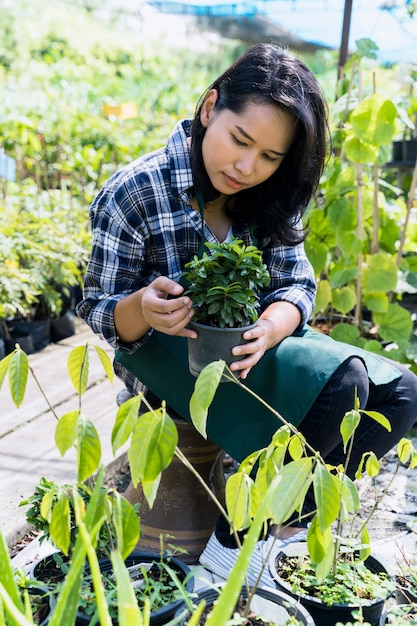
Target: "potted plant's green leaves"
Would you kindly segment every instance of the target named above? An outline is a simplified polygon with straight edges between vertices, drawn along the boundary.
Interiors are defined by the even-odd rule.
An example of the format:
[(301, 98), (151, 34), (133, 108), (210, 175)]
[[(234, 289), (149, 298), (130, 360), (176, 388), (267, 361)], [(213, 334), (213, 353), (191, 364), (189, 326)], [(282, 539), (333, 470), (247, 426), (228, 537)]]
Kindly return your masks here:
[(335, 568), (330, 571), (323, 580), (318, 579), (315, 567), (307, 553), (291, 556), (291, 550), (283, 550), (274, 560), (270, 568), (279, 589), (300, 601), (320, 626), (334, 626), (337, 622), (346, 623), (354, 620), (355, 613), (360, 613), (364, 621), (374, 626), (378, 626), (385, 602), (394, 592), (394, 582), (383, 564), (371, 555), (364, 562), (357, 554), (351, 553), (337, 560)]
[[(167, 623), (180, 608), (191, 603), (189, 597), (194, 588), (194, 578), (189, 567), (177, 558), (166, 554), (157, 554), (134, 552), (125, 560), (125, 563), (139, 608), (143, 609), (146, 600), (150, 608), (150, 626), (161, 626)], [(118, 613), (118, 591), (112, 561), (108, 559), (102, 559), (99, 563), (108, 608), (113, 624), (119, 624)], [(95, 594), (91, 578), (88, 571), (82, 583), (77, 621), (78, 626), (88, 625), (97, 618), (97, 608)]]
[(189, 339), (188, 344), (190, 372), (197, 377), (206, 364), (214, 360), (223, 359), (228, 363), (239, 358), (231, 354), (232, 347), (245, 342), (241, 335), (258, 321), (259, 309), (259, 291), (270, 283), (270, 275), (262, 259), (262, 252), (254, 245), (245, 246), (241, 240), (233, 238), (228, 242), (218, 243), (205, 242), (210, 254), (204, 252), (201, 257), (196, 256), (186, 264), (182, 277), (188, 285), (184, 293), (192, 299), (194, 307), (194, 316), (189, 326), (198, 332), (198, 339)]

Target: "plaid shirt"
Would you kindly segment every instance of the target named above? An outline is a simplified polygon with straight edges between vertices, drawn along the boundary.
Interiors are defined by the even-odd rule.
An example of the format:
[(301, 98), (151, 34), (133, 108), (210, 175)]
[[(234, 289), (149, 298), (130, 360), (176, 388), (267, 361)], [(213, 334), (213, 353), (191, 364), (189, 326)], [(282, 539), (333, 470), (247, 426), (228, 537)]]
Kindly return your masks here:
[[(84, 298), (77, 307), (77, 313), (90, 326), (93, 331), (116, 349), (132, 352), (142, 345), (152, 329), (145, 336), (130, 344), (120, 342), (114, 324), (114, 309), (117, 302), (127, 295), (149, 284), (161, 274), (177, 281), (185, 265), (199, 251), (203, 228), (206, 241), (216, 241), (215, 237), (190, 204), (190, 197), (193, 184), (189, 152), (190, 119), (177, 124), (165, 147), (139, 158), (113, 175), (91, 205), (90, 212), (93, 240), (92, 251), (85, 279)], [(313, 311), (315, 292), (314, 274), (302, 244), (294, 246), (276, 246), (267, 240), (258, 243), (271, 276), (270, 286), (261, 293), (261, 309), (274, 301), (283, 300), (290, 302), (299, 308), (302, 318), (302, 325), (307, 322)], [(248, 244), (252, 242), (249, 228), (233, 225), (233, 234)]]

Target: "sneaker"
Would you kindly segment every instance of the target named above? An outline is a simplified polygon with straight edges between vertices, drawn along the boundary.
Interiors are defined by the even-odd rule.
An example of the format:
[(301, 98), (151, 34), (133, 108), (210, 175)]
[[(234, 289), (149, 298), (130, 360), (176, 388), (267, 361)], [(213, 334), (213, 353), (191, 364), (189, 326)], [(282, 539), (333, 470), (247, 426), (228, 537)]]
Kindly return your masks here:
[[(303, 530), (288, 539), (276, 539), (271, 534), (267, 539), (258, 541), (252, 555), (248, 569), (246, 574), (249, 585), (253, 586), (258, 582), (257, 586), (277, 588), (269, 572), (268, 563), (273, 554), (277, 554), (281, 550), (288, 544), (305, 540), (307, 534), (307, 530)], [(204, 550), (199, 559), (200, 564), (208, 570), (225, 580), (227, 580), (231, 571), (235, 564), (239, 553), (239, 548), (226, 548), (219, 541), (213, 532)], [(265, 566), (258, 581), (258, 577), (264, 564)]]
[(116, 397), (116, 402), (118, 406), (120, 406), (125, 402), (131, 398), (133, 397), (133, 396), (127, 388), (125, 388), (118, 392), (118, 393)]

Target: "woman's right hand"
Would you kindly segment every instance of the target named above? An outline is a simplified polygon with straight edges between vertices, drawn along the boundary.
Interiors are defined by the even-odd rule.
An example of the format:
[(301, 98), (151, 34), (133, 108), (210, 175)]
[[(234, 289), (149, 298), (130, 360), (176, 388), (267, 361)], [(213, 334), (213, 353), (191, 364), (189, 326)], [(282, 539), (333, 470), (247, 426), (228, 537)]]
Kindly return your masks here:
[(142, 290), (141, 304), (142, 302), (142, 314), (145, 321), (154, 329), (169, 335), (177, 335), (195, 338), (197, 335), (195, 331), (186, 328), (193, 315), (193, 311), (192, 302), (188, 296), (181, 296), (184, 290), (180, 284), (166, 277), (162, 276), (156, 279)]

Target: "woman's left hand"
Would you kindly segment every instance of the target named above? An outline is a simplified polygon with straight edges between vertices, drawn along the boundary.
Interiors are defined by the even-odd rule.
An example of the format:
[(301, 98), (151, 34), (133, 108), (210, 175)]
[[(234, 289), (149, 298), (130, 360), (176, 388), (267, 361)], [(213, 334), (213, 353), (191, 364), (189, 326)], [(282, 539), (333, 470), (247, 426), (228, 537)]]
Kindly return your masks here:
[(248, 342), (233, 348), (232, 352), (235, 356), (246, 355), (242, 360), (232, 362), (230, 369), (235, 372), (239, 372), (240, 378), (245, 379), (253, 366), (255, 366), (267, 350), (271, 347), (270, 342), (270, 336), (272, 321), (259, 319), (257, 325), (252, 329), (245, 332), (242, 337)]
[(259, 361), (267, 350), (275, 346), (288, 336), (291, 335), (300, 324), (301, 320), (301, 315), (299, 309), (290, 302), (280, 301), (269, 305), (261, 315), (256, 325), (253, 329), (246, 331), (242, 336), (248, 342), (235, 347), (232, 352), (235, 356), (246, 355), (241, 361), (234, 361), (230, 366), (231, 371), (238, 372), (241, 379), (246, 379), (250, 371)]

